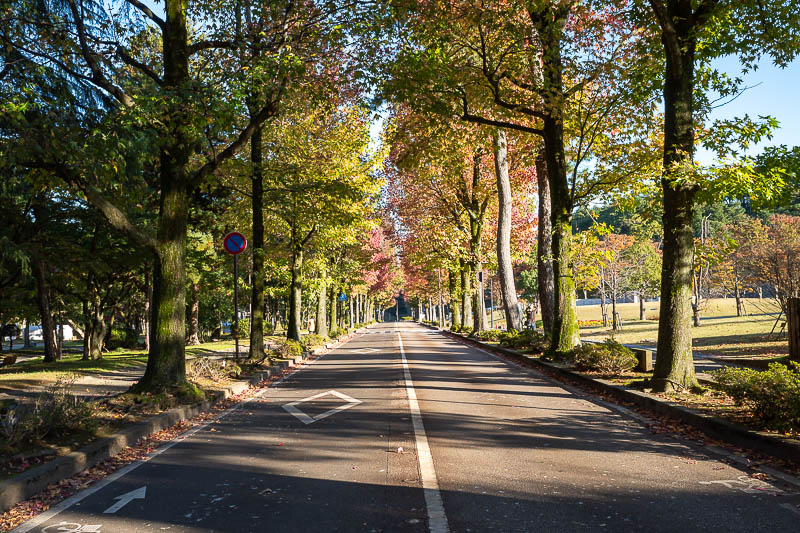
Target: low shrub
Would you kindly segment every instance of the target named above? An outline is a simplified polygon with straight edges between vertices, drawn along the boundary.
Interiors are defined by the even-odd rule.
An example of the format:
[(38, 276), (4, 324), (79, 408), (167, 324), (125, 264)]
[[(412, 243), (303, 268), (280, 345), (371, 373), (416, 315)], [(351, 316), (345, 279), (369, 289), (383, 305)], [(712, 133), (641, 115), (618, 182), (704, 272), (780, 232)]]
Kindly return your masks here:
[(490, 329), (486, 330), (482, 330), (475, 333), (474, 336), (477, 339), (483, 341), (498, 341), (503, 333), (503, 331), (495, 329)]
[(337, 339), (346, 335), (347, 334), (347, 330), (343, 328), (334, 328), (330, 330), (328, 334), (331, 339)]
[(800, 364), (793, 362), (791, 368), (779, 363), (771, 363), (766, 371), (728, 367), (711, 372), (719, 387), (733, 399), (736, 404), (749, 407), (757, 418), (763, 421), (767, 427), (781, 431), (800, 432)]
[(627, 372), (636, 366), (637, 360), (632, 351), (613, 339), (608, 339), (600, 344), (590, 344), (586, 343), (576, 348), (571, 352), (572, 364), (579, 370), (615, 374)]
[(75, 431), (86, 431), (93, 432), (99, 424), (94, 416), (94, 406), (87, 401), (71, 393), (70, 390), (78, 376), (73, 374), (64, 374), (53, 384), (40, 394), (32, 405), (22, 408), (15, 406), (5, 409), (0, 421), (0, 431), (8, 447), (12, 448), (21, 444), (37, 445), (48, 435), (60, 436)]
[(319, 346), (323, 346), (326, 342), (326, 338), (320, 335), (316, 334), (309, 334), (301, 337), (300, 343), (304, 350), (310, 350), (314, 348)]
[(516, 348), (529, 349), (536, 353), (543, 353), (549, 346), (549, 337), (546, 335), (537, 331), (529, 330), (520, 331), (514, 330), (510, 330), (501, 334), (499, 339), (501, 346), (516, 349)]
[(277, 346), (275, 350), (279, 357), (284, 358), (293, 359), (302, 356), (303, 346), (298, 342), (291, 339), (287, 339), (283, 338), (276, 341)]

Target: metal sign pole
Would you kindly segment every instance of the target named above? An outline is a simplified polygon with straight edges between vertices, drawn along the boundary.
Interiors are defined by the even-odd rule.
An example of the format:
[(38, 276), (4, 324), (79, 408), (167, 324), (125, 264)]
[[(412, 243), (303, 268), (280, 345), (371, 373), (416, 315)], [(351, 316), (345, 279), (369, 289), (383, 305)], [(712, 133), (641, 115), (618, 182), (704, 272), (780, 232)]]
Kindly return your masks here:
[(235, 358), (238, 365), (239, 360), (239, 343), (238, 320), (238, 255), (233, 255), (234, 269), (234, 329), (235, 351)]

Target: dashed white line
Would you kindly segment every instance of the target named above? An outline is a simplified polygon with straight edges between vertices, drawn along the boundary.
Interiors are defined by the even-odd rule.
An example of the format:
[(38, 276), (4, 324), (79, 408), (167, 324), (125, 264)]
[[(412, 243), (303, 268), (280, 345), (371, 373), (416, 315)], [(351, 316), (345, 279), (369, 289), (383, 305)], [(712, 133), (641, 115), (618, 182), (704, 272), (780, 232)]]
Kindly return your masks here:
[(406, 388), (414, 431), (421, 478), (428, 517), (429, 529), (430, 533), (450, 533), (449, 524), (445, 512), (433, 461), (424, 426), (420, 409), (403, 345), (401, 334), (397, 333), (405, 380)]

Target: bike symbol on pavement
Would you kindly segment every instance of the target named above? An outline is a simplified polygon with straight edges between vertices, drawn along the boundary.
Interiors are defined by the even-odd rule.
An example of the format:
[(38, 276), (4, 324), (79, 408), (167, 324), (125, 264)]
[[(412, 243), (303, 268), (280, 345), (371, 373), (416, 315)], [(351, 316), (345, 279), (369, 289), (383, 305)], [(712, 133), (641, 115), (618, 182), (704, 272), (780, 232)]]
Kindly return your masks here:
[(60, 523), (48, 526), (42, 529), (40, 533), (100, 533), (102, 525), (83, 525), (78, 523), (60, 522)]

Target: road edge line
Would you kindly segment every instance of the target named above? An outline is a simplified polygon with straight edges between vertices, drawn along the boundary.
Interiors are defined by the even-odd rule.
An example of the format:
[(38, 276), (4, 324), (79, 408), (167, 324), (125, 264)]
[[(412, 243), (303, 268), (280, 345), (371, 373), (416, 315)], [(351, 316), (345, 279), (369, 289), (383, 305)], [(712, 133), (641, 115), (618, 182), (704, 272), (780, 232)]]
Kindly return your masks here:
[(445, 511), (429, 445), (424, 427), (423, 421), (404, 348), (401, 334), (398, 331), (397, 336), (405, 380), (405, 384), (415, 437), (416, 449), (428, 519), (429, 532), (434, 533), (449, 533), (450, 529)]

